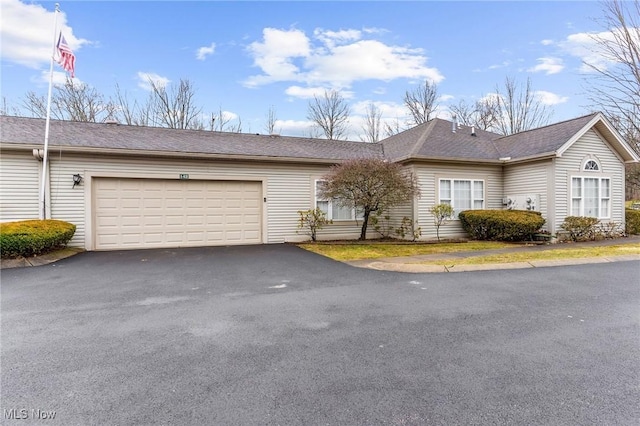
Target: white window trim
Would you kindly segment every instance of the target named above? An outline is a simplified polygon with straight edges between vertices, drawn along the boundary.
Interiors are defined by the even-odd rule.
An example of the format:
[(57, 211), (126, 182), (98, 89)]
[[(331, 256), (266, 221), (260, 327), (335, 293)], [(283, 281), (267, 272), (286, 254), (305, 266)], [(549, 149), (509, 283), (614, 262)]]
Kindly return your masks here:
[[(594, 175), (582, 175), (574, 175), (570, 177), (569, 200), (568, 206), (570, 215), (573, 216), (585, 216), (584, 189), (585, 191), (584, 180), (587, 179), (594, 179), (598, 180), (598, 214), (597, 219), (611, 219), (612, 209), (611, 195), (612, 189), (611, 182), (612, 180), (610, 176)], [(574, 179), (579, 179), (581, 180), (579, 197), (574, 197)], [(608, 197), (602, 197), (602, 190), (603, 186), (601, 182), (605, 180), (608, 181), (608, 186), (609, 192)], [(603, 200), (608, 200), (607, 216), (602, 216), (602, 204)], [(580, 200), (579, 212), (574, 212), (573, 203), (576, 198)], [(596, 171), (589, 170), (585, 172), (600, 172)]]
[[(450, 204), (455, 210), (454, 186), (453, 181), (467, 181), (471, 183), (471, 210), (480, 210), (473, 207), (476, 201), (482, 201), (482, 207), (479, 209), (485, 209), (486, 203), (486, 183), (485, 179), (454, 178), (438, 178), (438, 186), (437, 190), (438, 200), (438, 204), (442, 203), (441, 195), (441, 191), (442, 181), (450, 181), (450, 194), (451, 198), (447, 199), (450, 203)], [(474, 199), (474, 182), (482, 182), (482, 199)], [(455, 212), (452, 219), (459, 220)]]
[(318, 201), (327, 201), (328, 205), (327, 209), (328, 211), (327, 215), (327, 219), (336, 222), (352, 222), (358, 219), (362, 219), (362, 217), (356, 217), (356, 210), (353, 208), (351, 208), (351, 217), (348, 219), (337, 219), (333, 218), (333, 209), (334, 201), (331, 199), (327, 200), (318, 197), (318, 182), (323, 182), (323, 179), (315, 179), (313, 188), (314, 192), (314, 208), (318, 208)]

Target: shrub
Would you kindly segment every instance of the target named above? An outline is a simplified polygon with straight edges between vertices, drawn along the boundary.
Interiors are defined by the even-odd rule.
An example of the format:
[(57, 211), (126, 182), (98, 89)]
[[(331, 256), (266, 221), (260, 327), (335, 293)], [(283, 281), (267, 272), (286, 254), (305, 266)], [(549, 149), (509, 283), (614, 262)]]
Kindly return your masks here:
[(468, 210), (460, 213), (459, 216), (463, 229), (468, 233), (471, 238), (479, 240), (508, 241), (518, 241), (531, 240), (534, 234), (544, 225), (545, 221), (539, 212), (514, 210)]
[(413, 222), (410, 218), (405, 216), (402, 220), (400, 226), (394, 230), (396, 235), (403, 239), (408, 236), (410, 236), (412, 241), (415, 241), (421, 237), (422, 233), (421, 227), (416, 225), (418, 225), (418, 221)]
[(626, 224), (625, 229), (627, 234), (640, 234), (640, 210), (637, 210), (629, 208), (625, 210), (625, 218)]
[(317, 236), (317, 232), (326, 225), (332, 223), (332, 221), (327, 219), (325, 213), (318, 208), (302, 211), (298, 211), (299, 216), (298, 223), (298, 228), (297, 233), (300, 229), (304, 229), (306, 234), (310, 236), (315, 243)]
[(452, 206), (448, 204), (438, 204), (431, 207), (429, 211), (434, 218), (434, 224), (436, 227), (437, 240), (440, 241), (439, 232), (440, 227), (450, 219), (454, 216), (454, 210)]
[(390, 222), (391, 218), (389, 214), (385, 212), (381, 211), (377, 211), (369, 217), (370, 224), (373, 226), (375, 231), (383, 238), (389, 238), (393, 230)]
[(589, 239), (593, 239), (596, 233), (595, 230), (595, 226), (599, 223), (598, 218), (578, 216), (568, 216), (560, 226), (560, 228), (567, 232), (571, 241), (580, 241)]
[(76, 230), (76, 226), (67, 222), (56, 220), (29, 220), (25, 221), (0, 223), (0, 250), (2, 258), (25, 257), (46, 253), (66, 245), (72, 238)]

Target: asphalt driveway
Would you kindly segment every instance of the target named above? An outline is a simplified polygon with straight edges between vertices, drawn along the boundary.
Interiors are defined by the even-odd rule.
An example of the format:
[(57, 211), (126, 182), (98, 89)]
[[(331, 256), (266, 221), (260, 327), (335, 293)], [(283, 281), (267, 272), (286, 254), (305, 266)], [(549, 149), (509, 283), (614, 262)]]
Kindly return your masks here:
[(45, 424), (83, 425), (128, 424), (304, 425), (517, 424), (638, 424), (640, 417), (640, 261), (521, 270), (504, 270), (450, 274), (407, 274), (355, 268), (287, 245), (84, 253), (46, 266), (1, 271), (1, 423), (7, 424), (54, 414)]

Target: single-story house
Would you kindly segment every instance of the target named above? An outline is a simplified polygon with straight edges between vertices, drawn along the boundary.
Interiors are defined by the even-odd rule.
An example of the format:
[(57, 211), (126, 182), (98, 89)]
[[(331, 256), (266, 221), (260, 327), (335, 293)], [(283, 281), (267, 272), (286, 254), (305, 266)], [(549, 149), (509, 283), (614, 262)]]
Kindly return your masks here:
[[(320, 206), (334, 222), (319, 232), (319, 239), (358, 238), (360, 225), (353, 211), (316, 197), (316, 187), (330, 167), (349, 159), (375, 157), (399, 163), (418, 178), (422, 196), (390, 212), (392, 226), (397, 226), (405, 216), (422, 228), (422, 239), (435, 239), (435, 227), (428, 208), (439, 203), (450, 203), (455, 210), (512, 208), (540, 211), (546, 220), (545, 229), (555, 234), (566, 216), (595, 216), (602, 221), (624, 224), (625, 163), (640, 161), (638, 156), (600, 112), (508, 136), (482, 131), (437, 118), (376, 143), (355, 142), (279, 136), (127, 126), (114, 123), (91, 123), (52, 120), (50, 125), (46, 193), (47, 218), (65, 220), (78, 226), (71, 244), (89, 250), (103, 250), (244, 244), (281, 243), (309, 239), (298, 231), (298, 211)], [(45, 123), (43, 119), (4, 116), (0, 118), (0, 222), (38, 218)], [(439, 230), (442, 237), (464, 236), (459, 220), (451, 220)]]

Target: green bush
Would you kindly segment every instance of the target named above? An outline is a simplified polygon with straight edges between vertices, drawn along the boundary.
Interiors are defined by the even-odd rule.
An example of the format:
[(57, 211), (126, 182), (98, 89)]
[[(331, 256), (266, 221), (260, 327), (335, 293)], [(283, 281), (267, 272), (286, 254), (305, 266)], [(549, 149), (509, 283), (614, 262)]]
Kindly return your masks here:
[(35, 255), (43, 254), (64, 246), (71, 240), (76, 230), (76, 226), (67, 222), (56, 220), (28, 220), (26, 221), (0, 223), (0, 253), (2, 258), (27, 257)]
[(468, 233), (471, 238), (479, 240), (506, 241), (520, 241), (531, 240), (540, 229), (544, 225), (545, 221), (539, 212), (515, 210), (468, 210), (460, 213), (459, 216), (463, 229)]
[(625, 211), (625, 221), (626, 223), (625, 230), (627, 234), (640, 234), (640, 210), (638, 210), (627, 208)]
[(298, 232), (303, 229), (306, 234), (309, 235), (314, 243), (317, 239), (317, 232), (322, 229), (325, 225), (334, 223), (331, 220), (327, 219), (325, 213), (318, 208), (302, 211), (298, 211), (299, 218), (298, 221)]
[(573, 241), (580, 241), (594, 238), (596, 234), (596, 226), (599, 222), (598, 218), (578, 216), (568, 216), (560, 226), (560, 228), (567, 232), (569, 237)]

